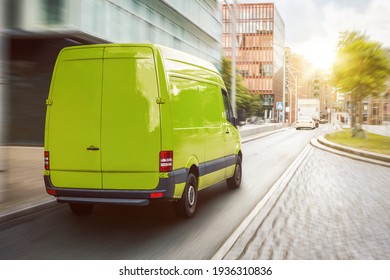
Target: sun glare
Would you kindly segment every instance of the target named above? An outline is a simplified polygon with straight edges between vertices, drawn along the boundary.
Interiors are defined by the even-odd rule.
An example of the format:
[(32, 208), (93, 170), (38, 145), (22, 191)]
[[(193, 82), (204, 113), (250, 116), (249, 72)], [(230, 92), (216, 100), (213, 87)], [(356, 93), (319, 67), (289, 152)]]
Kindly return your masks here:
[(312, 54), (311, 53), (310, 57), (307, 57), (308, 61), (311, 62), (314, 68), (319, 68), (322, 70), (329, 70), (331, 67), (333, 63), (335, 55), (331, 52), (316, 52)]
[(303, 56), (310, 63), (311, 63), (314, 68), (318, 68), (325, 71), (330, 69), (335, 59), (334, 43), (322, 40), (313, 40), (315, 41), (310, 41), (305, 44), (301, 45), (297, 51), (297, 53)]

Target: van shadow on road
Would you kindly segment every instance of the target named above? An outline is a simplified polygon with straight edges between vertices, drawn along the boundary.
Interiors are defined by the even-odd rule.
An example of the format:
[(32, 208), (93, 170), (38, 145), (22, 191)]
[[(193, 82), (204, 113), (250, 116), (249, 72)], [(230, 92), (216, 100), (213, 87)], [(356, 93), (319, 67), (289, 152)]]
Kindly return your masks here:
[[(228, 189), (224, 181), (210, 188), (199, 193), (197, 214), (191, 219), (180, 218), (176, 216), (171, 203), (162, 201), (155, 201), (148, 206), (144, 207), (109, 205), (96, 205), (92, 214), (87, 216), (77, 216), (73, 214), (67, 205), (61, 205), (3, 224), (1, 228), (0, 239), (4, 241), (0, 246), (0, 259), (155, 259), (178, 258), (176, 254), (182, 252), (189, 245), (187, 240), (201, 238), (201, 232), (214, 231), (207, 228), (213, 226), (216, 212), (226, 201), (231, 199), (239, 190), (234, 191)], [(210, 243), (216, 243), (211, 238)]]

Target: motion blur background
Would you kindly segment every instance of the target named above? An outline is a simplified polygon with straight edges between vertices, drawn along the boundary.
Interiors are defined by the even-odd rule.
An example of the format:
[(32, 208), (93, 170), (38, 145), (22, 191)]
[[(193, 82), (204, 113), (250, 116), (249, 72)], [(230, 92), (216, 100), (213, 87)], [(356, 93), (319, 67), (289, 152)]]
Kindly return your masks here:
[(219, 68), (222, 58), (222, 44), (221, 40), (222, 28), (221, 3), (217, 0), (203, 0), (193, 1), (171, 0), (160, 1), (150, 0), (26, 0), (0, 0), (0, 34), (1, 46), (0, 87), (1, 121), (0, 132), (2, 145), (43, 146), (43, 138), (45, 114), (45, 100), (48, 94), (55, 59), (62, 48), (73, 45), (99, 43), (156, 43), (181, 50), (212, 62)]

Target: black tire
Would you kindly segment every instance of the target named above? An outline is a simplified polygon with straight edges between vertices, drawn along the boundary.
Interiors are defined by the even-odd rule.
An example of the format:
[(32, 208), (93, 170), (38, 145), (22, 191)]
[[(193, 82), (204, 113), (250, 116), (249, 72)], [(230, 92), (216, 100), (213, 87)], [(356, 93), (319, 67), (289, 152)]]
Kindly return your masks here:
[(74, 214), (81, 216), (83, 215), (87, 215), (91, 214), (94, 205), (92, 204), (73, 203), (69, 203), (70, 208)]
[(239, 157), (238, 155), (237, 160), (233, 177), (227, 179), (227, 184), (230, 189), (236, 189), (240, 187), (242, 178), (242, 161), (240, 155)]
[(179, 201), (175, 202), (174, 203), (174, 208), (177, 216), (181, 217), (190, 218), (195, 214), (196, 207), (197, 203), (198, 191), (198, 180), (196, 176), (192, 173), (189, 173), (184, 191), (182, 197)]

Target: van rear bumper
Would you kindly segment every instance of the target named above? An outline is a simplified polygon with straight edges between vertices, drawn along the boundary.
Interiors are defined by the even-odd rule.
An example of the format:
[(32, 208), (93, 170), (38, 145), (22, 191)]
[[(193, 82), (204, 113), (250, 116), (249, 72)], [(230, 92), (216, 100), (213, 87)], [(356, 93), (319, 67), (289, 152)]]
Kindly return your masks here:
[[(93, 203), (91, 204), (100, 203), (114, 204), (129, 205), (137, 205), (139, 206), (148, 205), (151, 199), (172, 199), (174, 194), (175, 186), (175, 180), (173, 176), (168, 178), (160, 178), (157, 188), (150, 190), (115, 190), (93, 189), (60, 188), (54, 186), (51, 181), (49, 176), (44, 176), (44, 180), (47, 193), (54, 195), (59, 203)], [(156, 198), (152, 198), (154, 194), (161, 194)]]
[(141, 199), (119, 198), (110, 198), (88, 197), (74, 197), (58, 196), (57, 198), (57, 202), (62, 203), (80, 203), (101, 204), (116, 204), (123, 205), (140, 206), (144, 206), (149, 205), (150, 201), (149, 199)]

